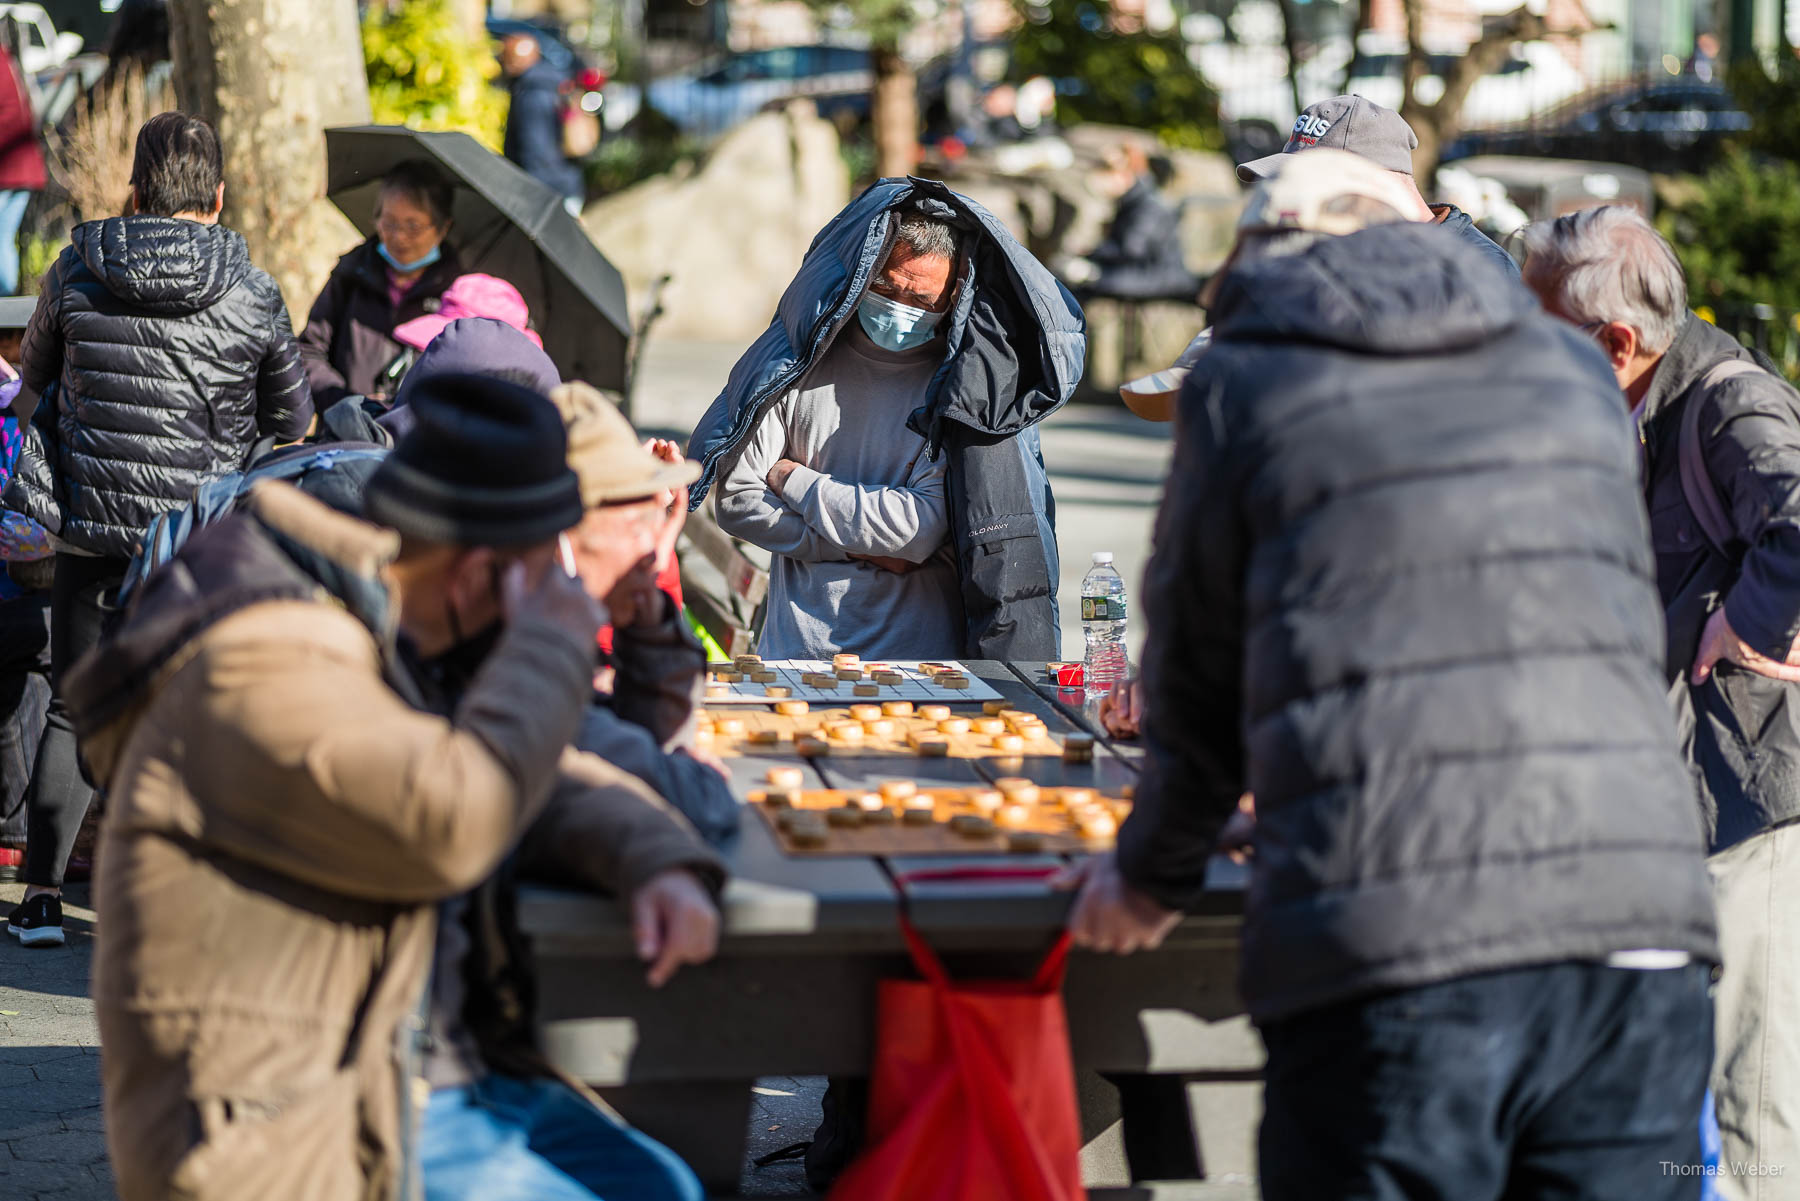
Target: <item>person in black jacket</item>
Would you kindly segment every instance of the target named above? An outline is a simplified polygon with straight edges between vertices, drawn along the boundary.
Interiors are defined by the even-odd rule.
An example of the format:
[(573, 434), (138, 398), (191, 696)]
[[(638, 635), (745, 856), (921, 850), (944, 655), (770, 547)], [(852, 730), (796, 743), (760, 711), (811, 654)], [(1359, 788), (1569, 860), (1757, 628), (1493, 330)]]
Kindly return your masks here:
[(1295, 157), (1253, 193), (1233, 256), (1209, 301), (1215, 339), (1193, 362), (1178, 402), (1176, 450), (1145, 583), (1147, 762), (1116, 850), (1071, 874), (1083, 890), (1070, 921), (1079, 941), (1120, 952), (1155, 943), (1203, 890), (1209, 858), (1245, 791), (1255, 795), (1239, 986), (1267, 1047), (1260, 1183), (1265, 1199), (1697, 1198), (1699, 1155), (1699, 1119), (1711, 1050), (1710, 975), (1718, 953), (1698, 816), (1663, 691), (1661, 622), (1631, 440), (1606, 365), (1581, 335), (1543, 314), (1526, 291), (1443, 230), (1405, 219), (1405, 191), (1353, 155), (1324, 150)]
[(374, 235), (339, 259), (311, 309), (298, 343), (316, 409), (322, 414), (348, 396), (361, 396), (380, 401), (390, 400), (397, 384), (401, 356), (409, 349), (395, 338), (395, 328), (437, 311), (445, 292), (464, 271), (456, 251), (449, 243), (454, 188), (441, 172), (425, 161), (402, 162), (383, 178), (376, 206)]
[[(184, 506), (199, 483), (241, 467), (259, 439), (292, 441), (305, 434), (313, 412), (285, 304), (274, 280), (251, 264), (244, 238), (218, 224), (224, 193), (221, 150), (215, 131), (200, 119), (174, 111), (151, 118), (138, 132), (132, 174), (132, 215), (84, 223), (47, 273), (20, 351), (24, 392), (14, 411), (29, 419), (41, 394), (56, 386), (36, 424), (45, 461), (20, 471), (52, 489), (38, 495), (34, 516), (60, 539), (51, 603), (53, 684), (100, 638), (105, 596), (120, 584), (144, 529), (157, 514)], [(31, 945), (61, 945), (60, 886), (69, 853), (93, 792), (81, 778), (70, 721), (60, 698), (54, 699), (27, 796), (26, 899), (9, 919), (9, 932)]]
[(584, 195), (583, 172), (563, 154), (561, 86), (565, 80), (555, 67), (543, 59), (538, 40), (527, 34), (512, 34), (502, 41), (501, 68), (510, 81), (510, 103), (503, 141), (503, 156), (564, 198), (566, 208), (578, 215)]
[(1117, 206), (1100, 245), (1070, 263), (1065, 275), (1080, 301), (1095, 296), (1127, 300), (1194, 299), (1202, 283), (1186, 266), (1183, 255), (1179, 212), (1164, 199), (1160, 190), (1173, 175), (1167, 158), (1150, 159), (1139, 144), (1127, 142), (1118, 149), (1111, 167), (1112, 186), (1117, 188)]
[[(1635, 209), (1607, 206), (1567, 215), (1532, 229), (1525, 280), (1550, 310), (1594, 339), (1610, 362), (1645, 449), (1644, 491), (1667, 630), (1667, 676), (1702, 799), (1725, 968), (1717, 996), (1718, 1036), (1713, 1087), (1725, 1161), (1772, 1165), (1800, 1163), (1800, 1054), (1787, 1009), (1800, 982), (1800, 953), (1785, 932), (1788, 916), (1800, 908), (1800, 879), (1786, 855), (1800, 851), (1800, 667), (1791, 663), (1800, 623), (1800, 394), (1758, 366), (1734, 338), (1688, 312), (1684, 273), (1672, 249)], [(1701, 468), (1687, 486), (1710, 489), (1726, 528), (1708, 531), (1683, 480), (1683, 429), (1691, 423), (1690, 465)]]

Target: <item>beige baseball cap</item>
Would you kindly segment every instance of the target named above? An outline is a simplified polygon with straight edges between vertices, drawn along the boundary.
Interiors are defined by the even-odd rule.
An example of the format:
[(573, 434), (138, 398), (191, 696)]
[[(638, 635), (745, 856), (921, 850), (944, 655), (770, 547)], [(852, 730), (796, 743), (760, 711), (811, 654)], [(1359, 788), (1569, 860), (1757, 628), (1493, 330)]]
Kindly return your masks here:
[[(1352, 196), (1376, 201), (1394, 210), (1404, 220), (1416, 220), (1417, 200), (1405, 179), (1354, 152), (1321, 147), (1302, 154), (1281, 155), (1253, 188), (1237, 224), (1238, 244), (1247, 236), (1293, 231), (1335, 235), (1351, 234), (1368, 226), (1367, 216), (1350, 211), (1341, 201)], [(1120, 395), (1129, 410), (1151, 421), (1171, 421), (1180, 387), (1210, 341), (1210, 329), (1195, 338), (1170, 367), (1121, 385)], [(1202, 306), (1210, 308), (1218, 287), (1233, 266), (1237, 249), (1215, 273), (1202, 293)]]
[(601, 504), (644, 499), (694, 482), (701, 472), (701, 464), (690, 460), (669, 464), (646, 450), (634, 429), (618, 408), (596, 389), (582, 381), (559, 385), (549, 396), (562, 415), (566, 426), (568, 463), (578, 476), (583, 507), (592, 508)]

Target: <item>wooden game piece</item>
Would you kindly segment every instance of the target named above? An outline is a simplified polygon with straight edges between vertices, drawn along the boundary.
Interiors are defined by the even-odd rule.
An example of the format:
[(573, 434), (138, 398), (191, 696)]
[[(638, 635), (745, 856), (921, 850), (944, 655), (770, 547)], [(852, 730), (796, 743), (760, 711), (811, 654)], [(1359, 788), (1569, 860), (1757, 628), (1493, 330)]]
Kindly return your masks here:
[(1003, 794), (996, 790), (988, 789), (978, 789), (968, 794), (967, 801), (980, 815), (991, 816), (997, 812), (1005, 802)]
[(1021, 719), (1030, 720), (1034, 716), (1028, 712), (1012, 708), (1005, 708), (992, 715), (998, 717), (1010, 726), (1016, 726)]
[(860, 807), (846, 805), (826, 810), (826, 820), (830, 825), (845, 828), (856, 828), (862, 826), (864, 819), (864, 812)]
[(859, 722), (865, 722), (879, 719), (882, 715), (881, 705), (866, 704), (853, 704), (849, 709), (849, 714), (852, 719)]
[(861, 681), (864, 677), (864, 672), (860, 667), (837, 668), (834, 673), (840, 681)]
[(890, 780), (882, 782), (879, 786), (880, 795), (890, 802), (901, 802), (906, 801), (917, 796), (919, 791), (916, 782), (909, 780)]
[(953, 735), (967, 733), (971, 727), (970, 719), (953, 717), (938, 721), (936, 728), (939, 732), (946, 735)]
[(820, 686), (822, 680), (829, 678), (835, 680), (835, 677), (828, 677), (816, 672), (803, 672), (801, 676), (801, 681), (804, 686), (816, 688)]
[(889, 717), (911, 717), (914, 713), (914, 706), (912, 702), (904, 701), (886, 701), (881, 706), (882, 713)]
[(792, 809), (796, 807), (802, 796), (797, 788), (778, 787), (768, 789), (762, 794), (764, 804), (777, 809)]
[(809, 702), (798, 700), (784, 700), (774, 706), (774, 710), (778, 715), (793, 717), (806, 715), (810, 710)]
[(1077, 807), (1092, 804), (1095, 800), (1095, 792), (1088, 788), (1073, 787), (1060, 789), (1055, 798), (1072, 810)]
[(834, 740), (849, 743), (861, 743), (864, 739), (865, 731), (861, 725), (853, 722), (837, 722), (826, 727), (826, 733)]
[(983, 703), (983, 709), (984, 715), (992, 717), (1013, 708), (1012, 703), (1004, 700), (990, 700)]
[(706, 695), (709, 697), (725, 697), (731, 695), (730, 686), (722, 683), (709, 683), (706, 687)]
[(804, 757), (828, 757), (830, 749), (829, 743), (822, 738), (814, 735), (795, 738), (795, 752)]
[(1011, 829), (1019, 829), (1028, 825), (1032, 817), (1032, 809), (1026, 804), (1010, 802), (1002, 805), (996, 812), (994, 818), (998, 825)]
[(1043, 851), (1045, 847), (1045, 836), (1037, 831), (1015, 830), (1007, 836), (1007, 850), (1016, 853), (1034, 853)]
[(900, 819), (898, 813), (893, 809), (884, 806), (876, 809), (864, 811), (864, 824), (870, 826), (890, 826), (896, 824)]
[(952, 818), (950, 824), (953, 831), (966, 837), (979, 838), (994, 835), (996, 828), (994, 822), (987, 817), (976, 814), (960, 814)]
[(740, 682), (743, 678), (742, 673), (731, 670), (721, 670), (713, 673), (712, 679), (716, 682), (730, 684)]
[(862, 723), (866, 733), (873, 738), (886, 738), (894, 734), (895, 724), (891, 719), (879, 718)]
[(776, 672), (768, 670), (757, 670), (750, 673), (749, 677), (752, 683), (766, 684), (773, 683), (779, 678)]
[(920, 671), (927, 675), (932, 676), (948, 672), (955, 673), (957, 669), (949, 664), (938, 662), (927, 662), (920, 665)]
[(927, 704), (919, 707), (917, 715), (923, 719), (935, 722), (939, 722), (951, 718), (951, 710), (947, 705), (937, 704)]
[(795, 825), (814, 824), (816, 817), (815, 813), (789, 808), (785, 808), (777, 813), (776, 820), (777, 826), (784, 831), (791, 830)]
[(734, 665), (739, 672), (748, 672), (760, 669), (763, 661), (759, 655), (751, 654), (746, 654), (735, 657)]
[(742, 737), (746, 727), (742, 718), (729, 717), (719, 719), (715, 724), (715, 729), (718, 734), (730, 738)]
[(695, 728), (693, 735), (693, 744), (699, 747), (706, 747), (712, 745), (714, 738), (714, 730), (709, 726)]
[(834, 670), (841, 670), (849, 668), (860, 668), (861, 662), (859, 655), (852, 653), (840, 653), (833, 656), (832, 662)]
[(970, 727), (975, 733), (983, 735), (992, 735), (1005, 732), (1006, 727), (1003, 721), (995, 717), (983, 717), (970, 720)]
[(1093, 761), (1095, 741), (1092, 735), (1084, 734), (1068, 734), (1063, 739), (1063, 758), (1066, 763), (1084, 763)]
[(970, 689), (970, 681), (966, 676), (946, 674), (936, 676), (934, 682), (943, 688), (954, 691), (966, 690)]
[(1022, 751), (1024, 744), (1024, 739), (1016, 733), (994, 735), (992, 742), (995, 749), (1005, 752), (1017, 752)]
[(880, 686), (873, 683), (861, 684), (854, 685), (853, 694), (860, 697), (871, 697), (880, 695)]
[(878, 792), (865, 792), (858, 795), (855, 800), (855, 804), (866, 813), (886, 808), (887, 803), (884, 797)]
[(767, 685), (764, 689), (765, 697), (773, 699), (784, 699), (791, 696), (791, 688), (787, 686), (775, 685)]
[(773, 787), (798, 789), (803, 786), (805, 775), (803, 769), (795, 766), (779, 765), (768, 768), (764, 779)]
[(907, 825), (920, 826), (935, 823), (935, 813), (933, 808), (927, 807), (914, 807), (910, 805), (902, 811), (901, 821)]
[(947, 757), (949, 753), (949, 742), (946, 738), (930, 735), (913, 735), (911, 742), (912, 747), (919, 757), (928, 758)]
[(750, 732), (748, 736), (748, 742), (755, 746), (771, 746), (779, 744), (782, 738), (782, 732), (778, 729), (758, 729)]
[(872, 678), (876, 684), (887, 686), (897, 686), (906, 682), (903, 673), (892, 671), (874, 672)]
[(1117, 820), (1109, 813), (1101, 812), (1085, 817), (1077, 823), (1083, 837), (1092, 840), (1110, 838), (1116, 835), (1118, 827)]
[(1009, 794), (1014, 791), (1035, 786), (1033, 781), (1022, 777), (1001, 777), (994, 782), (994, 787), (1003, 794)]
[(827, 845), (829, 838), (828, 829), (822, 825), (817, 826), (794, 826), (788, 832), (789, 840), (798, 848), (816, 849)]

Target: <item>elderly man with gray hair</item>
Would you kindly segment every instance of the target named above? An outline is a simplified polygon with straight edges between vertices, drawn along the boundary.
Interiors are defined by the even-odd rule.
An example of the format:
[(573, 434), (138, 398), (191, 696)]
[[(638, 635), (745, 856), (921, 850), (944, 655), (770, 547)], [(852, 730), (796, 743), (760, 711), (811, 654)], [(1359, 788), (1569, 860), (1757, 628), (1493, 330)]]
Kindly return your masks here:
[(759, 650), (771, 659), (825, 659), (844, 651), (875, 659), (1057, 657), (1055, 512), (1035, 426), (1067, 400), (1080, 378), (1086, 348), (1081, 313), (1073, 298), (991, 213), (936, 182), (894, 178), (872, 186), (819, 233), (764, 335), (747, 351), (692, 437), (688, 454), (704, 464), (691, 504), (718, 478), (717, 517), (723, 530), (772, 552), (771, 588)]
[(1800, 854), (1800, 672), (1792, 663), (1800, 619), (1800, 394), (1768, 372), (1733, 338), (1689, 313), (1683, 270), (1669, 245), (1634, 209), (1608, 205), (1564, 216), (1531, 229), (1524, 278), (1546, 308), (1590, 334), (1605, 354), (1630, 407), (1643, 450), (1643, 485), (1668, 636), (1668, 676), (1702, 797), (1725, 969), (1717, 996), (1717, 1052), (1713, 1085), (1726, 1160), (1786, 1171), (1721, 1180), (1731, 1195), (1760, 1198), (1800, 1196), (1800, 1025), (1778, 1015), (1800, 990), (1800, 946), (1779, 934), (1800, 906), (1800, 874), (1788, 857)]

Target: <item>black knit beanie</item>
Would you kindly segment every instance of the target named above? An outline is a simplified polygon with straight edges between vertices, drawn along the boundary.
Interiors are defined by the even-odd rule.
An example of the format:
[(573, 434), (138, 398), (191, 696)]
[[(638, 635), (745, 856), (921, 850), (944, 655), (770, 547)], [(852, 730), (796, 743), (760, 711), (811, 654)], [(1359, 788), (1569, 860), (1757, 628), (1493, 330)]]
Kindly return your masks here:
[(579, 523), (583, 513), (577, 476), (566, 463), (566, 438), (561, 417), (549, 399), (520, 384), (474, 375), (447, 375), (422, 382), (410, 399), (415, 425), (402, 437), (368, 482), (364, 505), (367, 518), (411, 538), (462, 546), (516, 546), (542, 542)]

